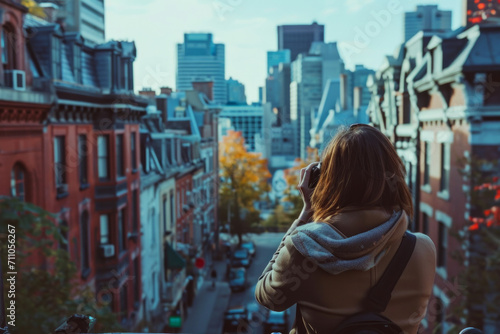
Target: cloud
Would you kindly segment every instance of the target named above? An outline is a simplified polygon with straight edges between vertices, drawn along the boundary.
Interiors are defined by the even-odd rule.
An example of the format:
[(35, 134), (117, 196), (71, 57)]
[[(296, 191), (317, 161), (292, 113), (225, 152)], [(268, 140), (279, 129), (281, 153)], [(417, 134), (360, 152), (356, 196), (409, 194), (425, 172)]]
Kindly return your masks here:
[(322, 10), (318, 17), (319, 19), (324, 20), (328, 18), (332, 15), (338, 12), (338, 8), (332, 7), (328, 7), (330, 8), (324, 8), (326, 9)]
[(335, 13), (339, 10), (336, 8), (333, 7), (325, 9), (322, 13), (323, 14), (326, 16), (330, 15), (331, 14)]
[(356, 12), (364, 8), (364, 6), (365, 6), (373, 2), (375, 0), (346, 0), (346, 2), (347, 10), (350, 12)]

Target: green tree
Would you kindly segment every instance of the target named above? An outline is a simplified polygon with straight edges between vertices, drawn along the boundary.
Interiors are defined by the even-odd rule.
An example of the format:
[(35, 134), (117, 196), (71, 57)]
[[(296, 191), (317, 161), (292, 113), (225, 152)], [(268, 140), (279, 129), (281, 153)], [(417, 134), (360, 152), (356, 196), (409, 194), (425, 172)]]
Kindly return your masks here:
[[(63, 239), (62, 230), (55, 224), (56, 216), (32, 204), (24, 202), (14, 198), (0, 197), (0, 253), (5, 284), (7, 278), (12, 277), (8, 272), (15, 271), (15, 298), (7, 298), (11, 288), (10, 284), (4, 286), (4, 301), (10, 306), (10, 300), (15, 300), (15, 326), (8, 326), (13, 333), (51, 333), (67, 318), (73, 314), (77, 313), (89, 315), (97, 318), (96, 331), (110, 331), (121, 330), (116, 317), (111, 311), (107, 305), (96, 301), (96, 297), (91, 287), (80, 287), (75, 264), (70, 260), (68, 252), (57, 246)], [(42, 267), (33, 267), (32, 254), (42, 255), (44, 260)], [(8, 255), (9, 245), (15, 245), (15, 261), (8, 263)], [(15, 231), (15, 239), (10, 236)]]
[(239, 243), (241, 243), (243, 235), (251, 230), (252, 224), (259, 215), (258, 210), (254, 207), (254, 203), (260, 200), (264, 194), (270, 190), (268, 180), (271, 176), (267, 167), (267, 160), (262, 158), (260, 153), (248, 152), (245, 147), (245, 143), (241, 132), (233, 131), (228, 131), (227, 136), (224, 136), (219, 148), (220, 174), (221, 183), (219, 188), (220, 194), (220, 205), (219, 209), (221, 221), (229, 221), (231, 234), (238, 236)]

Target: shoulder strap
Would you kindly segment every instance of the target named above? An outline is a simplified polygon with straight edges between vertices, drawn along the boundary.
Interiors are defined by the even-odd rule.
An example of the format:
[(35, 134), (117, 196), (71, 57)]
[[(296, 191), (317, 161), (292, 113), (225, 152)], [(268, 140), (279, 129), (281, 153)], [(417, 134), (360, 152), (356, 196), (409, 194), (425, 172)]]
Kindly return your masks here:
[(401, 275), (406, 267), (415, 247), (416, 241), (416, 236), (406, 230), (400, 245), (393, 258), (377, 283), (369, 291), (364, 305), (370, 310), (379, 313), (384, 312), (391, 298), (391, 295), (394, 288)]

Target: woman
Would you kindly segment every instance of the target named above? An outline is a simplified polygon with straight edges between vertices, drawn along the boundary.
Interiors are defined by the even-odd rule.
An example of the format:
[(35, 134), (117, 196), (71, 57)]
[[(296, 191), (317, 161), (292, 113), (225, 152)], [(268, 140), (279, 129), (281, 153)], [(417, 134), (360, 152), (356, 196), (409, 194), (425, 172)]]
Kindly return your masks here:
[[(319, 182), (313, 190), (308, 187), (311, 170), (317, 163), (312, 164), (300, 171), (300, 182), (298, 187), (304, 202), (302, 213), (289, 229), (276, 252), (260, 277), (255, 292), (257, 301), (271, 310), (282, 311), (297, 303), (302, 319), (296, 319), (296, 327), (289, 333), (296, 333), (297, 321), (302, 322), (307, 333), (330, 333), (347, 316), (363, 311), (362, 304), (369, 289), (377, 282), (395, 253), (408, 226), (408, 217), (414, 216), (411, 194), (405, 182), (405, 168), (389, 140), (379, 130), (367, 125), (357, 124), (347, 128), (342, 128), (327, 146), (322, 155)], [(388, 306), (382, 314), (394, 322), (406, 333), (417, 333), (420, 322), (424, 318), (434, 282), (436, 255), (435, 246), (428, 236), (416, 232), (417, 241), (412, 256), (394, 289)]]

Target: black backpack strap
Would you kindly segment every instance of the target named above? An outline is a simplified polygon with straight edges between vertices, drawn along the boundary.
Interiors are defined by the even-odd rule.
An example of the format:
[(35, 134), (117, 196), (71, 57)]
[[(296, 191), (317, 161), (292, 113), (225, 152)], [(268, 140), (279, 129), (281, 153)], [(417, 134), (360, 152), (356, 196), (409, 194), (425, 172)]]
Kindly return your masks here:
[(406, 230), (400, 245), (393, 258), (377, 283), (369, 291), (365, 303), (368, 310), (380, 313), (385, 310), (391, 298), (391, 295), (394, 288), (401, 275), (406, 267), (415, 247), (416, 241), (416, 236)]

